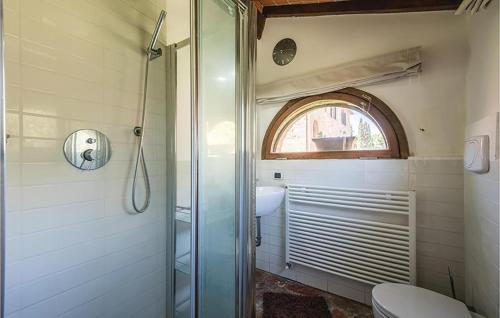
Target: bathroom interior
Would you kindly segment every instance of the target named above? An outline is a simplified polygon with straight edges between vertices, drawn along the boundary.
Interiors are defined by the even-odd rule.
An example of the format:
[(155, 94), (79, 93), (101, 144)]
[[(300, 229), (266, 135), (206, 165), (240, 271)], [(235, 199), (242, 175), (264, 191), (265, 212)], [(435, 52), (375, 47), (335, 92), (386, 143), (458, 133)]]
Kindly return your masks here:
[(345, 318), (360, 317), (391, 318), (499, 317), (499, 232), (500, 42), (498, 0), (1, 0), (2, 67), (0, 141), (1, 318), (150, 318), (169, 317)]

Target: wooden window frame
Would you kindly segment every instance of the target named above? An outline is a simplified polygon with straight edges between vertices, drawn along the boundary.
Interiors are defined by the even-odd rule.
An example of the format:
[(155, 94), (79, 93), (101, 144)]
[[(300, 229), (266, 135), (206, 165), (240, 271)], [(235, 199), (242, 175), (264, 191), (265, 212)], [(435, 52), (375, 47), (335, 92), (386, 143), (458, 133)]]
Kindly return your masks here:
[[(401, 123), (389, 106), (375, 96), (361, 90), (353, 88), (346, 88), (337, 91), (313, 96), (296, 99), (289, 102), (276, 114), (268, 128), (264, 137), (261, 156), (263, 160), (290, 159), (356, 159), (365, 158), (398, 159), (407, 159), (409, 155), (409, 150), (407, 138), (405, 132)], [(363, 110), (368, 113), (379, 126), (386, 139), (388, 149), (380, 150), (360, 150), (338, 151), (306, 152), (296, 152), (278, 153), (272, 152), (274, 140), (280, 136), (276, 136), (283, 123), (288, 124), (293, 122), (295, 118), (305, 113), (299, 110), (322, 100), (336, 100), (343, 101), (356, 106), (356, 110)]]

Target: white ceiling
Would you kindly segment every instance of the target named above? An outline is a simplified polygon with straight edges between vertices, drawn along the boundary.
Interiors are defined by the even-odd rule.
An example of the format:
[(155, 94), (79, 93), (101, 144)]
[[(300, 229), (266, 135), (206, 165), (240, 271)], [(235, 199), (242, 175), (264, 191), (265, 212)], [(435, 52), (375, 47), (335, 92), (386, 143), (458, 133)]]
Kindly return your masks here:
[(167, 39), (166, 43), (169, 44), (179, 42), (189, 37), (190, 33), (190, 1), (186, 0), (161, 0), (165, 2), (165, 6), (167, 13), (166, 24), (167, 36), (166, 34)]

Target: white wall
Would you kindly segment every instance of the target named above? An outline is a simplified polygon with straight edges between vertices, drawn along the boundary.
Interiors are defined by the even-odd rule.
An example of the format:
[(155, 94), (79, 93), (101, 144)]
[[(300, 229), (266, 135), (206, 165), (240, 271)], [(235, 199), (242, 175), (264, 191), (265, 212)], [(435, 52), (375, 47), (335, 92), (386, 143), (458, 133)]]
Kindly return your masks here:
[[(190, 6), (191, 2), (186, 0), (154, 0), (160, 7), (164, 6), (167, 13), (167, 19), (166, 17), (165, 27), (167, 39), (166, 43), (169, 44), (176, 43), (189, 38), (190, 34)], [(137, 2), (137, 1), (127, 0), (133, 2)], [(146, 2), (144, 1), (139, 1), (139, 2)]]
[[(420, 13), (271, 19), (267, 20), (263, 38), (258, 43), (258, 80), (259, 84), (358, 59), (416, 46), (422, 46), (423, 72), (417, 77), (362, 88), (386, 102), (400, 118), (408, 137), (412, 156), (409, 160), (319, 160), (257, 161), (259, 184), (304, 183), (346, 187), (372, 188), (417, 191), (417, 268), (418, 284), (451, 296), (446, 267), (451, 266), (455, 272), (458, 296), (464, 299), (464, 241), (462, 147), (464, 133), (465, 77), (468, 56), (465, 17), (455, 17), (451, 12), (434, 13)], [(257, 267), (363, 302), (370, 303), (370, 290), (368, 286), (300, 267), (292, 271), (283, 271), (284, 233), (283, 211), (263, 218), (263, 245), (257, 249)], [(279, 39), (291, 36), (298, 44), (298, 52), (295, 60), (287, 66), (279, 67), (272, 62), (272, 48)], [(258, 128), (260, 145), (268, 125), (282, 105), (258, 105)], [(272, 180), (272, 171), (283, 171), (285, 181)]]
[[(165, 64), (163, 59), (154, 60), (152, 67), (145, 149), (153, 190), (151, 205), (146, 213), (139, 215), (131, 213), (130, 195), (132, 168), (137, 139), (131, 129), (139, 123), (144, 72), (144, 51), (160, 7), (156, 2), (83, 0), (73, 1), (6, 0), (5, 8), (7, 130), (10, 135), (7, 146), (6, 287), (6, 317), (164, 317), (166, 293), (165, 183)], [(79, 171), (67, 163), (62, 152), (63, 142), (70, 133), (81, 128), (99, 129), (110, 138), (113, 153), (110, 163), (97, 171)]]
[(177, 91), (176, 120), (176, 139), (177, 177), (177, 205), (187, 207), (191, 206), (191, 112), (190, 57), (190, 47), (189, 45), (177, 51)]
[[(461, 156), (464, 126), (465, 76), (465, 64), (467, 60), (467, 45), (464, 18), (455, 16), (450, 12), (382, 15), (368, 15), (267, 19), (262, 40), (258, 42), (257, 80), (260, 84), (351, 61), (416, 46), (422, 46), (423, 72), (420, 76), (391, 83), (363, 88), (386, 102), (398, 116), (402, 123), (409, 139), (410, 151), (413, 156)], [(286, 37), (292, 37), (297, 43), (298, 49), (296, 58), (289, 65), (282, 67), (276, 65), (272, 60), (272, 49), (279, 40)], [(266, 112), (276, 112), (281, 105), (266, 106)]]
[(476, 310), (490, 318), (499, 316), (499, 183), (498, 154), (495, 148), (498, 144), (498, 123), (497, 116), (499, 109), (499, 11), (498, 1), (493, 1), (488, 10), (468, 18), (468, 35), (470, 50), (470, 59), (467, 71), (466, 100), (466, 137), (481, 134), (489, 134), (492, 150), (490, 156), (491, 169), (488, 173), (481, 175), (465, 172), (465, 201), (466, 293), (468, 303), (474, 306)]

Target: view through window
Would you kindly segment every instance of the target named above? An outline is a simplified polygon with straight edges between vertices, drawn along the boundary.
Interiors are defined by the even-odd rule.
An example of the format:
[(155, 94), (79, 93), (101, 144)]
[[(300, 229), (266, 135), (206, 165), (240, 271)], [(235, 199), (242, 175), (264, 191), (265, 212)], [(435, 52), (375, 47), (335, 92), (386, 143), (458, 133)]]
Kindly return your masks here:
[(338, 151), (367, 150), (383, 150), (388, 149), (386, 138), (377, 124), (367, 113), (353, 105), (342, 102), (338, 103), (331, 103), (311, 108), (301, 113), (283, 124), (275, 142), (273, 152), (282, 153), (305, 152)]

